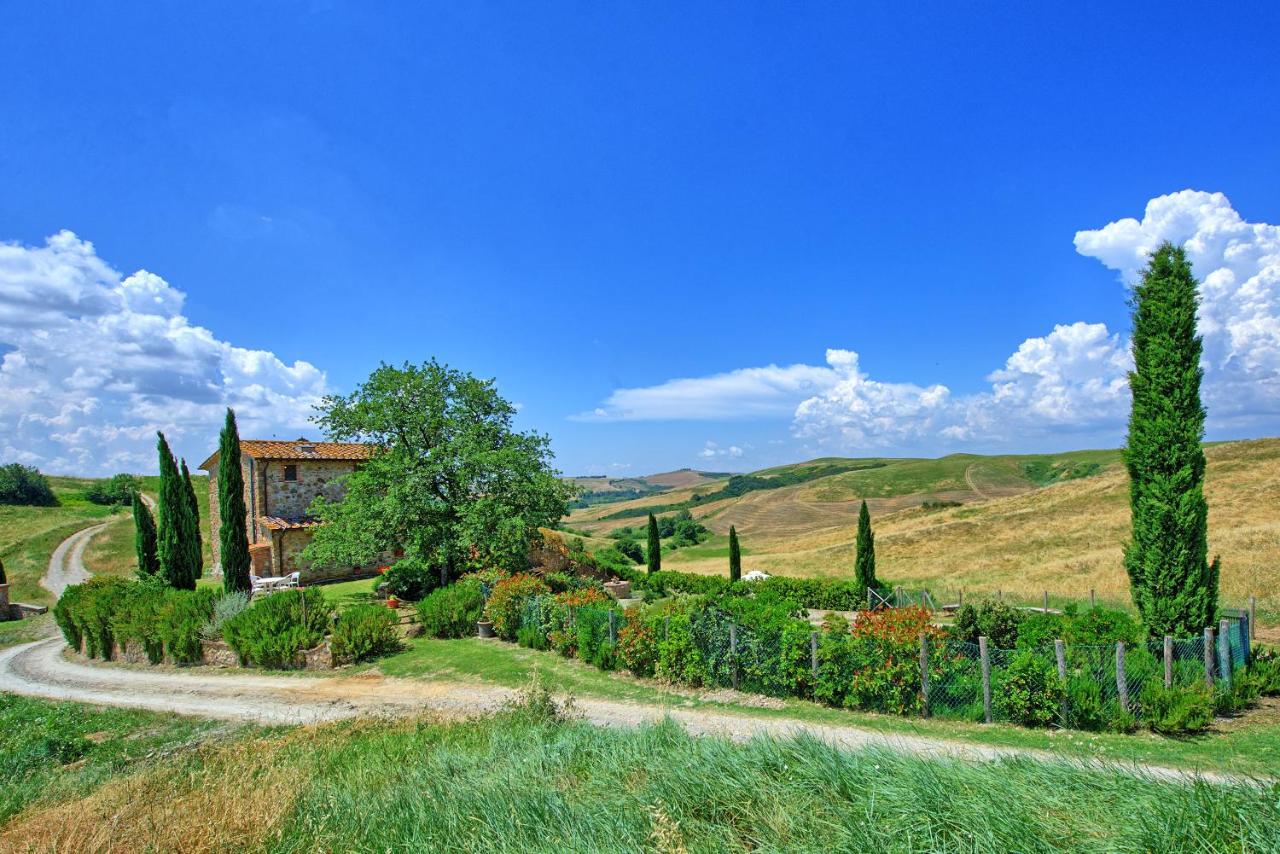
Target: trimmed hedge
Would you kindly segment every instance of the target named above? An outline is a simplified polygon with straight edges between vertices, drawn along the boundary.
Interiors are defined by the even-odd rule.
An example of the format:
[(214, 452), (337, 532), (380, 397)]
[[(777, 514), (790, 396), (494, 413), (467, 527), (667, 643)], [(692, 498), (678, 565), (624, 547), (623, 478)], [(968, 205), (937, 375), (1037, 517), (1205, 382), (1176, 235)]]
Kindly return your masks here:
[(191, 664), (201, 660), (200, 631), (212, 616), (220, 592), (212, 588), (202, 588), (194, 591), (176, 590), (156, 580), (132, 581), (119, 578), (101, 577), (67, 588), (54, 608), (55, 619), (69, 645), (91, 657), (110, 659), (116, 644), (123, 646), (132, 640), (140, 643), (153, 664), (167, 657), (176, 664)]
[(330, 639), (331, 649), (335, 660), (348, 663), (361, 661), (399, 650), (400, 644), (396, 631), (397, 617), (394, 611), (382, 605), (374, 604), (359, 604), (347, 608), (339, 614)]
[(483, 614), (485, 605), (484, 589), (480, 580), (470, 576), (465, 576), (454, 584), (431, 593), (417, 605), (419, 620), (425, 634), (437, 638), (461, 638), (473, 636), (477, 631), (477, 624)]
[(289, 668), (297, 666), (297, 654), (319, 644), (323, 639), (332, 619), (333, 607), (318, 588), (308, 588), (304, 590), (281, 590), (256, 601), (250, 607), (226, 621), (223, 627), (224, 638), (241, 659), (241, 663), (273, 668)]
[(732, 582), (726, 577), (663, 570), (650, 574), (636, 573), (625, 576), (632, 584), (657, 596), (664, 596), (676, 593), (706, 595), (766, 593), (794, 601), (807, 608), (831, 610), (857, 610), (867, 607), (866, 587), (852, 579), (799, 578), (784, 576), (772, 576), (764, 580)]

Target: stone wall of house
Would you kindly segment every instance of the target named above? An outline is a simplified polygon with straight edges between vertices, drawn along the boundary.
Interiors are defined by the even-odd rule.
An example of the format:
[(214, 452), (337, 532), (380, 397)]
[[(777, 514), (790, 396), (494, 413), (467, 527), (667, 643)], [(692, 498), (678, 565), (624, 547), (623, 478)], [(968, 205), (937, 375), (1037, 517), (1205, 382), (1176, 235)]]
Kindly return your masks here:
[(385, 564), (389, 561), (389, 555), (384, 555), (370, 565), (355, 567), (349, 566), (317, 567), (312, 565), (302, 557), (301, 553), (313, 537), (313, 531), (308, 529), (294, 529), (274, 533), (276, 539), (275, 554), (282, 556), (283, 568), (274, 574), (284, 575), (297, 571), (301, 573), (301, 584), (312, 584), (324, 581), (350, 580), (376, 575), (378, 566)]
[[(279, 461), (272, 460), (269, 464), (259, 463), (265, 483), (264, 498), (265, 507), (259, 514), (298, 520), (305, 516), (314, 498), (322, 495), (330, 501), (340, 501), (346, 491), (341, 479), (355, 470), (354, 461), (329, 460)], [(285, 481), (285, 470), (288, 465), (297, 466), (297, 481)]]

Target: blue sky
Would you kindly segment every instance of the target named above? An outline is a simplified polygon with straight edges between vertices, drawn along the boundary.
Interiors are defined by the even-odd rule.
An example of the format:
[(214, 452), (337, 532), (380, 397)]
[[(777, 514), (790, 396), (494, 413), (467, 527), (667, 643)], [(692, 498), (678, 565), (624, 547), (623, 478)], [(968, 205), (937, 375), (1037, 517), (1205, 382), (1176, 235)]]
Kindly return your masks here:
[[(1221, 344), (1205, 375), (1215, 437), (1280, 433), (1280, 239), (1268, 223), (1280, 222), (1280, 9), (1273, 4), (1077, 4), (1052, 10), (1037, 4), (831, 4), (769, 9), (733, 4), (366, 4), (278, 2), (253, 8), (211, 4), (23, 4), (7, 10), (0, 42), (0, 286), (0, 456), (67, 472), (152, 468), (149, 434), (161, 426), (196, 460), (212, 447), (221, 405), (234, 404), (255, 432), (293, 436), (316, 393), (348, 390), (380, 362), (437, 358), (497, 382), (521, 407), (520, 426), (550, 433), (564, 471), (634, 474), (682, 466), (746, 470), (823, 454), (940, 454), (955, 450), (1052, 450), (1122, 441), (1127, 310), (1125, 284), (1155, 239), (1195, 243), (1197, 274), (1233, 279), (1205, 302)], [(144, 353), (139, 329), (168, 335), (168, 346)]]

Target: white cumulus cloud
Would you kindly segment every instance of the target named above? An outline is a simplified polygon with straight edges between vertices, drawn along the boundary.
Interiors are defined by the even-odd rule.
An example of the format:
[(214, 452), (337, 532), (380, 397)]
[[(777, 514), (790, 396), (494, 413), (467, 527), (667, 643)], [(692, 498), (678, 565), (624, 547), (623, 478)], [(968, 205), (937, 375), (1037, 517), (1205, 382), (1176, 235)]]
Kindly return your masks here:
[[(982, 392), (957, 397), (945, 385), (882, 382), (862, 371), (856, 351), (828, 349), (825, 365), (754, 368), (615, 392), (595, 416), (602, 419), (652, 418), (703, 419), (791, 414), (793, 435), (810, 444), (848, 452), (869, 448), (932, 449), (949, 446), (1030, 447), (1043, 437), (1073, 435), (1113, 443), (1122, 440), (1129, 402), (1127, 374), (1132, 364), (1128, 337), (1101, 324), (1080, 321), (1056, 325), (1048, 334), (1025, 339), (999, 368), (985, 376), (989, 386)], [(1280, 425), (1280, 226), (1244, 221), (1223, 194), (1187, 190), (1151, 199), (1142, 219), (1126, 218), (1075, 235), (1076, 251), (1117, 271), (1127, 287), (1135, 283), (1151, 251), (1166, 240), (1184, 247), (1201, 284), (1199, 326), (1204, 342), (1204, 398), (1209, 414), (1209, 432), (1275, 432)]]
[(286, 364), (271, 352), (235, 347), (182, 315), (184, 294), (145, 269), (125, 277), (96, 255), (93, 244), (64, 230), (39, 247), (0, 242), (0, 462), (18, 461), (56, 472), (91, 474), (155, 470), (155, 430), (162, 430), (194, 466), (214, 447), (225, 406), (235, 407), (243, 436), (305, 429), (312, 406), (326, 390), (325, 374), (307, 361)]

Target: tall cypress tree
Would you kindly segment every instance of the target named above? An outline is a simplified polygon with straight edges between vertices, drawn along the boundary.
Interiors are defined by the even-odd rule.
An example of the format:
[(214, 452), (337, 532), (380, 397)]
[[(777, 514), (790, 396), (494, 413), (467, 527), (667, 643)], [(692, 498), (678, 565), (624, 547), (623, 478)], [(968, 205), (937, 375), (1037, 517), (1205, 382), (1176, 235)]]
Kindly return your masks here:
[(192, 561), (194, 533), (191, 518), (189, 490), (179, 471), (177, 463), (163, 434), (158, 432), (158, 451), (160, 471), (160, 484), (157, 526), (157, 552), (160, 574), (170, 586), (180, 589), (195, 589), (196, 569)]
[(1129, 374), (1132, 402), (1124, 459), (1129, 472), (1132, 537), (1125, 549), (1124, 561), (1130, 580), (1133, 599), (1151, 635), (1197, 636), (1216, 617), (1219, 563), (1207, 561), (1207, 504), (1202, 490), (1206, 462), (1202, 447), (1205, 413), (1200, 396), (1202, 343), (1197, 333), (1198, 284), (1182, 249), (1165, 242), (1153, 254), (1132, 299), (1134, 370)]
[(874, 539), (868, 507), (863, 499), (859, 513), (856, 549), (855, 570), (856, 580), (865, 589), (873, 589), (877, 587), (875, 562)]
[(188, 498), (189, 521), (192, 534), (190, 542), (193, 553), (192, 557), (196, 579), (203, 575), (203, 542), (198, 501), (185, 458), (184, 458), (181, 462), (181, 472), (185, 485)]
[(239, 436), (234, 412), (228, 407), (225, 422), (220, 438), (218, 470), (217, 474), (220, 527), (219, 536), (220, 553), (224, 590), (248, 592), (251, 586), (250, 577), (251, 564), (248, 549), (244, 487)]
[(661, 570), (661, 546), (657, 521), (651, 512), (648, 517), (647, 538), (647, 555), (648, 572), (652, 574)]
[(132, 511), (135, 524), (135, 547), (137, 559), (136, 575), (141, 578), (154, 577), (160, 569), (157, 555), (157, 533), (155, 521), (140, 492), (134, 492), (132, 500)]
[(731, 525), (729, 533), (729, 573), (731, 582), (738, 582), (741, 578), (741, 560), (740, 547), (735, 527)]

